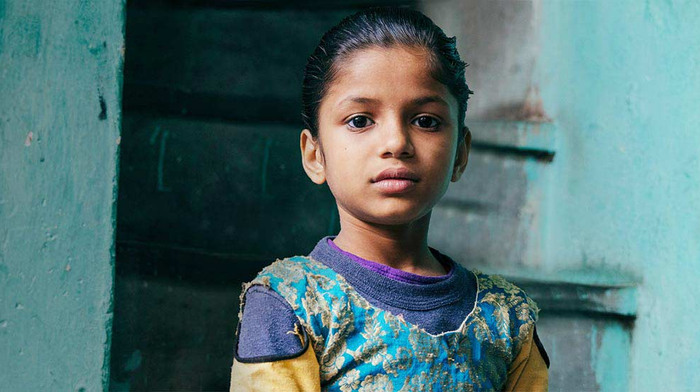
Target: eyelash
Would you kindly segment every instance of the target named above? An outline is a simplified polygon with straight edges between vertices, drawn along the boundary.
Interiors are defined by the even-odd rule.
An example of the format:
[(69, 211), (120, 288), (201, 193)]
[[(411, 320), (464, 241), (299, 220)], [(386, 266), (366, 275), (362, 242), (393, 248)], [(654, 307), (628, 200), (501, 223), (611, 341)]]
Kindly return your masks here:
[[(436, 118), (432, 116), (423, 115), (418, 117), (417, 117), (414, 121), (425, 117), (434, 120), (436, 123), (436, 125), (432, 127), (422, 128), (425, 129), (434, 129), (438, 128), (441, 124), (441, 122)], [(365, 127), (359, 128), (350, 126), (350, 125), (354, 119), (359, 118), (366, 118), (370, 121), (372, 121), (369, 117), (362, 115), (358, 115), (349, 119), (346, 123), (350, 129), (363, 129), (367, 127)]]

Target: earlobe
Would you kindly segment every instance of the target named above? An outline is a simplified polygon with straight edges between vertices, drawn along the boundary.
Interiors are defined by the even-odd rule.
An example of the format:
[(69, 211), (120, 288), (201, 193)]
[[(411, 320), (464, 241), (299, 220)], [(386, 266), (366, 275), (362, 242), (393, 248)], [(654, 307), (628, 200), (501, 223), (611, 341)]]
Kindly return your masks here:
[(323, 184), (326, 180), (322, 154), (321, 153), (319, 139), (314, 139), (309, 129), (303, 129), (300, 135), (300, 147), (303, 167), (308, 177), (316, 184)]
[(454, 182), (458, 181), (466, 168), (468, 162), (468, 158), (471, 146), (471, 135), (470, 131), (468, 127), (464, 126), (463, 131), (463, 139), (459, 141), (459, 145), (457, 151), (451, 181)]

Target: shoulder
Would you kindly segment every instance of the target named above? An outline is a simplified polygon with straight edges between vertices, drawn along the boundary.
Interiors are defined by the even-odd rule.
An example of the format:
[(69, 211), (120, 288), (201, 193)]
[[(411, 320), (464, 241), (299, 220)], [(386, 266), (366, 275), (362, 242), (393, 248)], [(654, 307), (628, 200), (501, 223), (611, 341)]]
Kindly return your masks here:
[(299, 316), (305, 314), (301, 307), (307, 280), (317, 274), (320, 269), (318, 263), (305, 256), (294, 256), (276, 260), (262, 269), (251, 281), (243, 283), (240, 298), (239, 323), (235, 357), (240, 362), (265, 362), (293, 358), (303, 353), (309, 342), (305, 320)]
[(278, 287), (284, 287), (288, 290), (292, 288), (303, 291), (309, 286), (320, 287), (326, 290), (333, 287), (336, 279), (336, 274), (333, 270), (322, 263), (308, 256), (294, 256), (289, 258), (279, 259), (262, 269), (255, 278), (251, 282), (244, 284), (244, 290), (247, 285), (260, 284), (279, 292)]
[(509, 342), (509, 355), (514, 356), (532, 336), (538, 319), (539, 308), (535, 301), (520, 288), (500, 275), (490, 275), (474, 270), (478, 283), (478, 294), (477, 305), (481, 314), (491, 327), (493, 333), (500, 339), (504, 339)]
[[(294, 256), (289, 258), (279, 259), (262, 269), (252, 281), (243, 284), (241, 295), (241, 306), (245, 301), (246, 292), (258, 286), (262, 286), (275, 296), (275, 301), (284, 302), (289, 307), (310, 336), (315, 348), (318, 348), (327, 329), (324, 327), (331, 316), (333, 305), (337, 305), (344, 296), (336, 275), (334, 271), (322, 263), (307, 256)], [(242, 306), (240, 314), (242, 316)]]
[(291, 282), (295, 282), (303, 279), (305, 275), (318, 268), (317, 262), (306, 256), (295, 256), (276, 260), (262, 269), (257, 275), (256, 279), (265, 278), (273, 278), (284, 279)]
[(239, 326), (237, 330), (237, 342), (234, 354), (237, 360), (241, 362), (263, 362), (275, 360), (292, 358), (301, 354), (305, 348), (306, 338), (304, 332), (297, 325), (298, 321), (297, 317), (290, 306), (280, 295), (268, 288), (260, 285), (254, 285), (247, 290), (241, 304), (242, 311), (239, 320)]
[(494, 274), (492, 275), (483, 273), (477, 270), (473, 270), (478, 282), (478, 302), (482, 302), (499, 308), (501, 311), (506, 310), (515, 317), (518, 324), (533, 324), (538, 320), (539, 308), (537, 304), (525, 291), (502, 276)]

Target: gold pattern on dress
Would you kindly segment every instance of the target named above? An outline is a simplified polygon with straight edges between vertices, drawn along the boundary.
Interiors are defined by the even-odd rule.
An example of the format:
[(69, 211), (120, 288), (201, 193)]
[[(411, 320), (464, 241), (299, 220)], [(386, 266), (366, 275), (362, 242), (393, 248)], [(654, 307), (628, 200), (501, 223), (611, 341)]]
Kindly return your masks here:
[(341, 391), (345, 392), (349, 392), (357, 389), (360, 383), (359, 379), (360, 375), (359, 371), (356, 369), (352, 369), (345, 374), (339, 381), (339, 386)]
[(329, 350), (325, 350), (322, 356), (321, 361), (319, 364), (321, 373), (321, 381), (327, 381), (337, 375), (345, 363), (345, 354), (347, 350), (346, 340), (343, 340), (332, 346), (331, 346)]
[(392, 318), (390, 312), (384, 312), (384, 320), (388, 325), (393, 334), (393, 338), (397, 338), (400, 334), (401, 327), (401, 323), (403, 319), (403, 315), (399, 314)]
[(433, 366), (435, 360), (436, 354), (440, 349), (440, 341), (436, 339), (432, 336), (423, 332), (419, 327), (413, 325), (410, 329), (408, 340), (411, 346), (415, 359), (420, 362), (424, 362), (432, 366)]
[[(331, 309), (329, 313), (332, 315), (329, 322), (323, 325), (328, 327), (328, 335), (326, 339), (326, 345), (322, 357), (322, 379), (328, 380), (335, 376), (342, 368), (342, 366), (345, 362), (345, 355), (351, 353), (347, 348), (347, 337), (355, 330), (354, 317), (350, 304), (346, 301), (336, 299), (330, 304)], [(328, 296), (334, 298), (336, 297)]]
[(348, 352), (357, 363), (370, 363), (374, 366), (384, 363), (390, 362), (393, 358), (387, 351), (388, 345), (383, 337), (388, 333), (378, 321), (376, 312), (366, 315), (363, 332), (360, 333), (364, 340), (360, 346), (353, 350), (348, 350)]
[(265, 273), (282, 278), (286, 283), (291, 284), (298, 282), (306, 277), (307, 273), (302, 263), (294, 261), (290, 258), (286, 258), (282, 260), (278, 259), (273, 263), (263, 269), (261, 273)]
[(393, 392), (394, 387), (392, 382), (386, 374), (368, 374), (362, 381), (360, 385), (359, 392)]
[(336, 285), (336, 281), (335, 281), (328, 277), (324, 275), (320, 274), (314, 274), (312, 273), (307, 275), (307, 279), (308, 278), (319, 286), (322, 290), (327, 291), (332, 289)]
[[(469, 391), (503, 385), (509, 365), (537, 320), (539, 308), (522, 290), (499, 275), (486, 275), (477, 270), (471, 270), (478, 282), (475, 305), (458, 330), (436, 335), (406, 321), (403, 316), (373, 306), (348, 283), (345, 278), (311, 257), (305, 256), (276, 260), (251, 282), (243, 285), (241, 299), (252, 283), (272, 287), (271, 275), (275, 281), (275, 290), (288, 301), (300, 318), (292, 332), (304, 342), (302, 327), (311, 342), (320, 366), (322, 385), (335, 384), (344, 392), (355, 391), (393, 391), (401, 386), (400, 391), (462, 390)], [(403, 384), (394, 385), (400, 375), (413, 368), (421, 369)], [(356, 367), (364, 365), (380, 366), (363, 376)], [(403, 340), (408, 345), (396, 347), (391, 342)], [(354, 342), (355, 346), (348, 348), (348, 342)], [(459, 381), (468, 377), (469, 382)], [(481, 356), (474, 357), (475, 352)]]
[(290, 331), (287, 331), (287, 334), (292, 334), (298, 337), (300, 340), (302, 347), (306, 344), (302, 331), (299, 329), (300, 323), (298, 323), (298, 322), (294, 324), (294, 330)]
[(385, 364), (384, 369), (386, 373), (391, 374), (397, 375), (399, 370), (405, 370), (412, 367), (414, 357), (410, 350), (406, 347), (399, 347), (397, 350), (395, 359), (392, 360)]
[(297, 302), (297, 293), (296, 288), (295, 290), (293, 286), (287, 285), (280, 285), (278, 286), (279, 294), (280, 294), (291, 304), (296, 304)]

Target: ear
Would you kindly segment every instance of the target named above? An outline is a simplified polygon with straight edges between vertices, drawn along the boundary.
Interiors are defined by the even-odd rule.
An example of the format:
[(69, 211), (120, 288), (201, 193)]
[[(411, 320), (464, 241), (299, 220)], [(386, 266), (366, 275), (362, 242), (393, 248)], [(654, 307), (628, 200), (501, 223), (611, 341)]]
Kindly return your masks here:
[(451, 181), (454, 182), (458, 181), (466, 168), (468, 162), (468, 158), (471, 146), (471, 135), (470, 131), (468, 127), (464, 126), (463, 131), (464, 135), (463, 139), (459, 140), (459, 144), (457, 150)]
[(314, 139), (309, 129), (303, 129), (300, 136), (300, 145), (303, 167), (308, 177), (315, 183), (320, 185), (326, 181), (325, 170), (320, 142), (318, 139)]

